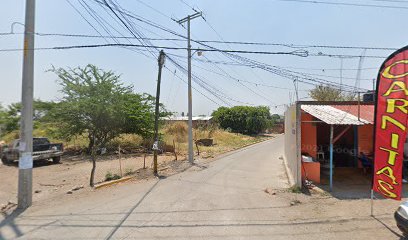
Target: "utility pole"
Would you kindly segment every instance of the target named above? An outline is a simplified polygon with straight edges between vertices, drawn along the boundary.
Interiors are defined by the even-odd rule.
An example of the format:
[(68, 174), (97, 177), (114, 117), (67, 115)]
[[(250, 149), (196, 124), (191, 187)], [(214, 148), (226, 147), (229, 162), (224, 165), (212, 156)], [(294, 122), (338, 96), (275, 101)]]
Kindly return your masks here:
[(188, 47), (188, 159), (190, 163), (194, 162), (193, 142), (192, 121), (192, 89), (191, 80), (192, 76), (191, 63), (192, 54), (191, 53), (191, 46), (190, 25), (190, 21), (198, 17), (202, 17), (202, 12), (196, 12), (196, 13), (188, 16), (178, 21), (177, 22), (177, 23), (182, 24), (186, 22), (187, 22), (188, 44), (187, 49)]
[(34, 70), (34, 44), (35, 22), (35, 0), (26, 0), (25, 26), (24, 39), (23, 64), (22, 85), (22, 104), (20, 132), (19, 154), (19, 165), (18, 188), (18, 208), (23, 209), (27, 208), (32, 205), (32, 172), (33, 164), (32, 155), (33, 145), (32, 147), (33, 138), (32, 134), (33, 128), (33, 92), (34, 76), (33, 78)]
[(158, 63), (159, 69), (158, 73), (157, 90), (156, 95), (155, 116), (155, 126), (154, 141), (155, 141), (153, 145), (154, 155), (154, 167), (153, 171), (155, 176), (159, 175), (158, 174), (158, 161), (157, 161), (159, 146), (158, 130), (159, 112), (159, 108), (160, 92), (161, 78), (162, 68), (164, 64), (165, 60), (165, 54), (163, 50), (161, 50), (158, 59)]
[(372, 80), (372, 88), (374, 92), (375, 90), (375, 86), (376, 80), (374, 77)]

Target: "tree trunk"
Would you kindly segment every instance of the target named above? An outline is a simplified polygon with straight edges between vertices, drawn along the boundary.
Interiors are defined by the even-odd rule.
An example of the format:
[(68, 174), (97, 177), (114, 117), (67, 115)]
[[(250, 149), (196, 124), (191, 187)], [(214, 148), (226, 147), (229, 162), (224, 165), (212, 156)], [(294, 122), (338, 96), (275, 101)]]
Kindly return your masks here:
[(195, 141), (195, 143), (197, 150), (198, 155), (200, 155), (200, 153), (197, 141)]
[(90, 186), (93, 187), (94, 187), (94, 178), (96, 167), (96, 155), (94, 149), (92, 149), (91, 152), (92, 168), (90, 176)]
[(92, 156), (92, 151), (94, 147), (95, 143), (95, 140), (93, 135), (91, 134), (88, 135), (89, 142), (87, 152), (87, 154), (91, 154)]

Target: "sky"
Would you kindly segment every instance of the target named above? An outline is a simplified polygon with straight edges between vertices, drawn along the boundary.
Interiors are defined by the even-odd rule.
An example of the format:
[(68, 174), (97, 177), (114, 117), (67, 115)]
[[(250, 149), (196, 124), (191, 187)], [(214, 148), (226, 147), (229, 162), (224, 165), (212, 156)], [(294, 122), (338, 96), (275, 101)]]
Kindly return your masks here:
[[(173, 20), (181, 19), (195, 12), (190, 6), (204, 14), (204, 18), (197, 18), (191, 21), (192, 39), (197, 40), (278, 43), (289, 45), (310, 45), (351, 46), (393, 48), (401, 48), (408, 44), (408, 34), (405, 26), (408, 3), (366, 0), (357, 1), (345, 0), (328, 2), (335, 3), (357, 3), (372, 5), (400, 6), (402, 8), (367, 7), (270, 0), (196, 0), (114, 0), (123, 8), (137, 16), (171, 30), (185, 37), (188, 31)], [(263, 105), (271, 107), (271, 113), (282, 113), (286, 104), (294, 100), (295, 90), (293, 80), (282, 77), (262, 69), (234, 64), (220, 64), (235, 62), (221, 52), (203, 52), (202, 56), (193, 54), (192, 73), (201, 79), (193, 81), (193, 115), (207, 115), (220, 106), (249, 105)], [(104, 70), (111, 70), (121, 76), (121, 81), (128, 85), (133, 85), (135, 92), (155, 95), (157, 79), (157, 49), (135, 48), (107, 47), (61, 50), (35, 50), (34, 95), (36, 99), (58, 101), (61, 97), (57, 76), (48, 70), (53, 67), (74, 68), (93, 64)], [(283, 54), (270, 55), (262, 54), (236, 54), (256, 61), (326, 80), (371, 90), (381, 64), (394, 50), (373, 50), (334, 48), (296, 48), (281, 46), (246, 45), (207, 43), (213, 47), (226, 50), (262, 51), (286, 53), (294, 51), (307, 51), (310, 55), (306, 57)], [(93, 0), (36, 0), (36, 33), (47, 33), (128, 36), (133, 36), (114, 15)], [(2, 0), (0, 11), (0, 102), (4, 106), (21, 100), (22, 51), (1, 51), (5, 49), (21, 49), (23, 45), (23, 26), (15, 23), (12, 35), (5, 35), (1, 33), (10, 33), (12, 22), (24, 23), (25, 0)], [(179, 115), (187, 110), (187, 75), (167, 58), (162, 76), (161, 99), (167, 109)], [(187, 69), (187, 44), (181, 37), (132, 19), (132, 29), (145, 37), (157, 39), (151, 41), (151, 45), (184, 48), (177, 50), (165, 50), (166, 54), (180, 65)], [(114, 43), (112, 38), (90, 38), (47, 36), (35, 35), (35, 48)], [(298, 98), (308, 100), (308, 91), (315, 86), (298, 82)], [(349, 58), (314, 56), (320, 54), (366, 56)], [(141, 44), (137, 39), (118, 39), (120, 43)], [(100, 18), (103, 25), (99, 24), (91, 13)], [(192, 48), (204, 48), (193, 41)], [(362, 70), (357, 81), (359, 65)], [(198, 84), (194, 81), (203, 81)]]

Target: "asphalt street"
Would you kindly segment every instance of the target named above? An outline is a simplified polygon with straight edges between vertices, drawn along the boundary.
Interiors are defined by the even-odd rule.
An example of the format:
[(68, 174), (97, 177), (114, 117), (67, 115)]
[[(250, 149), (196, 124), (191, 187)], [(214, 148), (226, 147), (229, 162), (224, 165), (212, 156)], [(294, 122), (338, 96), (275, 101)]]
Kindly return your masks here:
[[(224, 239), (376, 239), (372, 234), (374, 230), (381, 228), (381, 234), (376, 236), (385, 239), (398, 239), (398, 234), (392, 232), (381, 224), (365, 215), (359, 217), (337, 213), (334, 209), (348, 208), (345, 206), (334, 206), (334, 200), (324, 200), (328, 214), (320, 212), (323, 208), (319, 202), (303, 206), (295, 204), (299, 194), (290, 193), (282, 159), (283, 151), (283, 135), (274, 139), (236, 151), (208, 164), (197, 164), (186, 171), (164, 179), (158, 179), (135, 183), (126, 183), (92, 192), (67, 195), (64, 199), (40, 203), (22, 213), (17, 212), (0, 222), (0, 239), (12, 239), (18, 237), (22, 239)], [(268, 189), (272, 194), (265, 193), (264, 189)], [(317, 212), (317, 216), (308, 215)], [(388, 215), (386, 221), (391, 221)]]

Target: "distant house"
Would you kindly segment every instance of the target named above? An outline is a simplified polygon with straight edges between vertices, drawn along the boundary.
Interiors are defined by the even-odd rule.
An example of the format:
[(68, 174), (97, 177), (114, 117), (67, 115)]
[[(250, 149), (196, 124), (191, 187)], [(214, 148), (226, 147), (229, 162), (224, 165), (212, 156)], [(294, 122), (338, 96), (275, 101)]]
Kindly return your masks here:
[[(195, 128), (201, 126), (207, 126), (211, 124), (212, 122), (212, 116), (200, 116), (194, 117), (193, 115), (192, 120), (194, 129)], [(188, 124), (188, 117), (186, 116), (178, 116), (180, 117), (172, 116), (168, 116), (170, 117), (165, 117), (161, 119), (167, 123), (182, 122), (186, 122), (184, 123)]]

